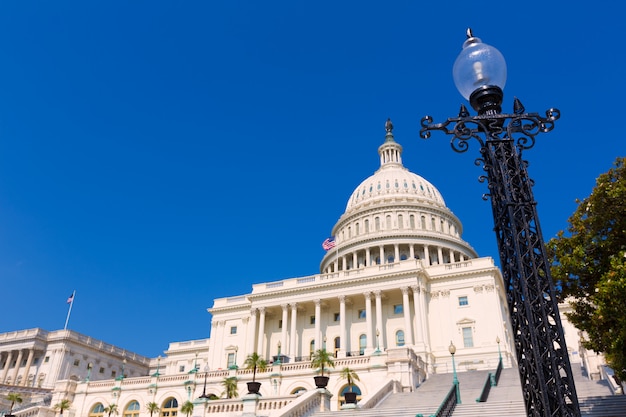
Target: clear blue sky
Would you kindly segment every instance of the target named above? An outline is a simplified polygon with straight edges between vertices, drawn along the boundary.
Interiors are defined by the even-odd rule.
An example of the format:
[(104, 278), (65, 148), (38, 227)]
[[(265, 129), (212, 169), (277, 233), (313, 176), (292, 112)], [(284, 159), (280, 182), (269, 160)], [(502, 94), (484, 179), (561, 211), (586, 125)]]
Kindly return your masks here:
[(563, 1), (499, 2), (486, 9), (475, 2), (367, 1), (20, 1), (2, 1), (0, 5), (0, 332), (37, 327), (52, 330), (63, 328), (67, 312), (66, 297), (77, 291), (69, 328), (151, 357), (162, 353), (170, 341), (209, 337), (211, 307), (213, 298), (248, 293), (253, 283), (316, 274), (324, 252), (320, 246), (341, 214), (353, 189), (379, 167), (377, 148), (384, 140), (384, 120), (392, 118), (396, 140), (404, 146), (404, 165), (433, 183), (465, 226), (464, 237), (483, 256), (497, 257), (490, 203), (480, 198), (488, 189), (476, 179), (484, 172), (472, 163), (479, 154), (475, 143), (466, 155), (453, 152), (445, 135), (436, 133), (428, 142), (419, 138), (420, 118), (429, 113), (437, 122), (456, 114), (464, 100), (456, 90), (450, 72), (469, 25), (477, 36), (501, 50), (509, 64), (504, 107), (508, 112), (516, 95), (531, 113), (555, 107), (563, 114), (552, 133), (539, 136), (537, 146), (526, 152), (545, 238), (564, 228), (577, 199), (589, 195), (596, 177), (610, 168), (616, 157), (626, 155), (623, 134), (625, 28), (623, 4)]

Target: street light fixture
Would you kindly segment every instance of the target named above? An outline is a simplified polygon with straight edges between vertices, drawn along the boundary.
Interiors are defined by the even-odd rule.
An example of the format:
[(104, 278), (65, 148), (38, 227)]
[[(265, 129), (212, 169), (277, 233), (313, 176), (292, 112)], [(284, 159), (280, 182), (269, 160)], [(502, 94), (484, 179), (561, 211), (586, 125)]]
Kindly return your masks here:
[(451, 355), (452, 359), (453, 373), (453, 385), (455, 386), (456, 394), (456, 403), (461, 405), (460, 388), (459, 382), (458, 380), (456, 371), (455, 362), (454, 356), (456, 352), (456, 347), (453, 343), (452, 340), (449, 346), (449, 351)]
[(209, 369), (209, 365), (205, 365), (204, 370), (205, 373), (204, 380), (203, 392), (202, 395), (198, 398), (204, 400), (205, 402), (209, 400), (209, 396), (206, 393), (207, 378)]
[(500, 339), (498, 335), (496, 338), (496, 340), (498, 348), (499, 357), (499, 361), (502, 362), (502, 357), (500, 347)]
[(533, 183), (527, 172), (527, 162), (522, 159), (522, 150), (533, 148), (536, 134), (552, 131), (555, 122), (560, 116), (559, 110), (553, 108), (546, 111), (545, 117), (535, 113), (527, 113), (519, 99), (514, 99), (513, 114), (501, 114), (504, 85), (506, 81), (506, 63), (498, 50), (485, 44), (468, 29), (467, 38), (453, 68), (454, 81), (459, 91), (479, 114), (472, 117), (463, 104), (458, 116), (436, 124), (429, 115), (422, 118), (420, 136), (426, 140), (434, 129), (452, 135), (451, 146), (457, 152), (467, 152), (469, 139), (476, 139), (480, 145), (481, 158), (476, 161), (488, 173), (480, 178), (481, 183), (487, 179), (502, 270), (507, 297), (525, 406), (528, 415), (546, 417), (556, 415), (570, 417), (581, 416), (553, 284), (532, 190)]

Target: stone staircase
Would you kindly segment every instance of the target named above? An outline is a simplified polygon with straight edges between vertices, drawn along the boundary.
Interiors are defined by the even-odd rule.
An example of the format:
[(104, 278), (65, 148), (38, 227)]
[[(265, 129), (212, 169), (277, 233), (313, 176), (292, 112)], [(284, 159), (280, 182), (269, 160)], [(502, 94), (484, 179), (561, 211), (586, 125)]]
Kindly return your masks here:
[[(460, 386), (461, 404), (456, 405), (453, 417), (526, 417), (519, 377), (516, 367), (502, 370), (498, 385), (491, 388), (487, 402), (479, 403), (475, 401), (480, 395), (489, 371), (472, 371), (457, 373)], [(371, 409), (350, 409), (337, 412), (318, 412), (313, 417), (329, 417), (338, 415), (342, 417), (414, 417), (420, 413), (425, 417), (435, 414), (442, 401), (452, 386), (452, 374), (447, 374), (432, 375), (415, 392), (398, 393), (388, 396), (378, 407)], [(582, 417), (626, 417), (626, 395), (612, 395), (607, 382), (589, 380), (581, 369), (579, 364), (572, 364), (572, 369), (579, 399)]]

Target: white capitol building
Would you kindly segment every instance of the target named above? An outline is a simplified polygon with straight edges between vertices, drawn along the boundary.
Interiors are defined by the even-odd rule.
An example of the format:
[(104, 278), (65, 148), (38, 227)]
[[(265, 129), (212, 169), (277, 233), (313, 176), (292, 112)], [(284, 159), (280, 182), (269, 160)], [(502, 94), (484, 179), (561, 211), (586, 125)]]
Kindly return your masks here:
[[(307, 416), (320, 409), (340, 410), (348, 382), (338, 377), (340, 370), (349, 366), (361, 379), (355, 383), (360, 405), (373, 405), (391, 392), (413, 392), (432, 376), (452, 373), (451, 341), (456, 348), (455, 362), (458, 373), (496, 369), (500, 356), (506, 369), (515, 366), (507, 302), (501, 274), (491, 257), (480, 257), (462, 237), (462, 223), (446, 206), (442, 195), (430, 182), (402, 166), (402, 146), (395, 141), (389, 121), (383, 143), (378, 149), (380, 168), (355, 188), (343, 213), (331, 231), (336, 245), (327, 251), (321, 262), (319, 274), (254, 284), (250, 293), (215, 299), (211, 309), (211, 338), (171, 343), (161, 358), (148, 358), (71, 331), (22, 330), (0, 334), (0, 413), (9, 407), (4, 398), (8, 392), (20, 392), (26, 401), (14, 414), (21, 417), (56, 415), (52, 406), (65, 398), (72, 402), (64, 416), (106, 417), (105, 408), (115, 403), (121, 417), (147, 416), (146, 403), (157, 403), (162, 417), (181, 415), (180, 406), (189, 400), (196, 404), (192, 416)], [(326, 390), (316, 390), (310, 361), (311, 353), (323, 347), (336, 357)], [(592, 377), (601, 371), (597, 358), (579, 351), (577, 331), (564, 321), (567, 342), (573, 367), (582, 363)], [(266, 370), (255, 374), (261, 384), (260, 395), (247, 395), (246, 382), (252, 381), (252, 371), (244, 369), (245, 358), (254, 351), (270, 362)], [(223, 380), (229, 377), (237, 377), (239, 398), (225, 398)]]

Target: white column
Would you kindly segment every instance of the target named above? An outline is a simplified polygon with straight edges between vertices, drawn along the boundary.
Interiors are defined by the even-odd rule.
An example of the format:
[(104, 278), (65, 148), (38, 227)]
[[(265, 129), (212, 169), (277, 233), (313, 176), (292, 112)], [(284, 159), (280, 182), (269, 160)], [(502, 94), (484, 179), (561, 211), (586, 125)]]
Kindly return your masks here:
[(376, 329), (379, 334), (377, 342), (379, 349), (383, 351), (385, 350), (385, 335), (384, 328), (382, 320), (383, 316), (382, 315), (382, 291), (377, 290), (374, 291), (375, 295), (376, 322)]
[(442, 248), (440, 245), (438, 248), (437, 246), (438, 260), (438, 264), (443, 264), (443, 261)]
[(410, 252), (409, 257), (410, 259), (414, 259), (415, 257), (414, 244), (409, 244), (409, 250)]
[(315, 307), (315, 343), (315, 350), (322, 349), (321, 342), (321, 299), (314, 299)]
[(297, 357), (298, 349), (296, 344), (297, 340), (296, 335), (297, 312), (297, 303), (291, 303), (291, 321), (290, 340), (290, 344), (289, 348), (291, 353), (292, 360), (295, 360), (296, 355)]
[(259, 310), (260, 314), (259, 321), (259, 329), (257, 341), (257, 352), (261, 355), (265, 355), (265, 350), (264, 339), (265, 333), (264, 329), (265, 323), (265, 307), (260, 307)]
[(398, 262), (400, 261), (400, 257), (399, 246), (398, 244), (394, 244), (394, 262)]
[(372, 264), (371, 259), (371, 258), (370, 247), (366, 248), (366, 255), (365, 262), (365, 266), (370, 266)]
[(5, 366), (3, 370), (2, 377), (0, 380), (0, 383), (4, 384), (6, 381), (7, 374), (13, 357), (13, 351), (9, 351), (7, 355), (7, 360), (6, 358)]
[(18, 356), (16, 361), (16, 365), (13, 373), (11, 383), (12, 381), (12, 385), (17, 385), (17, 378), (20, 366), (21, 361), (23, 356), (23, 351), (21, 348), (18, 352)]
[(355, 250), (353, 253), (353, 260), (352, 267), (353, 269), (357, 269), (358, 267), (358, 262), (357, 253)]
[(346, 319), (345, 299), (346, 299), (345, 295), (339, 295), (340, 307), (340, 342), (339, 351), (343, 353), (347, 352), (348, 346), (346, 336)]
[(32, 362), (34, 355), (34, 349), (30, 348), (29, 351), (28, 357), (25, 369), (22, 375), (22, 381), (21, 385), (23, 386), (27, 386), (28, 384), (28, 378), (29, 372)]
[(248, 336), (246, 347), (245, 357), (251, 353), (255, 352), (256, 340), (256, 333), (257, 311), (256, 307), (250, 310), (250, 316), (248, 322), (247, 332)]
[(413, 294), (414, 310), (414, 314), (416, 322), (416, 344), (420, 344), (420, 347), (423, 347), (424, 338), (423, 337), (423, 329), (422, 322), (424, 319), (421, 314), (421, 302), (420, 298), (421, 294), (420, 287), (417, 285), (411, 287)]
[(450, 263), (452, 263), (456, 262), (455, 259), (455, 254), (453, 250), (451, 249), (450, 248), (450, 253), (449, 255), (450, 259)]
[(405, 343), (408, 345), (414, 345), (412, 333), (412, 329), (410, 317), (411, 317), (409, 297), (408, 293), (410, 289), (407, 287), (401, 288), (403, 299), (403, 311), (405, 322)]
[(365, 296), (366, 318), (366, 348), (369, 352), (373, 347), (372, 319), (371, 296), (371, 292), (367, 292), (363, 295)]
[(424, 258), (426, 266), (432, 265), (431, 264), (429, 245), (424, 245), (423, 249), (424, 251)]
[(287, 337), (288, 312), (288, 304), (281, 304), (282, 312), (282, 318), (281, 341), (281, 345), (284, 352), (288, 352)]
[(384, 246), (379, 246), (379, 250), (380, 264), (382, 265), (386, 263), (384, 251)]

